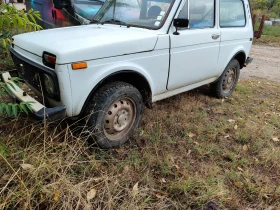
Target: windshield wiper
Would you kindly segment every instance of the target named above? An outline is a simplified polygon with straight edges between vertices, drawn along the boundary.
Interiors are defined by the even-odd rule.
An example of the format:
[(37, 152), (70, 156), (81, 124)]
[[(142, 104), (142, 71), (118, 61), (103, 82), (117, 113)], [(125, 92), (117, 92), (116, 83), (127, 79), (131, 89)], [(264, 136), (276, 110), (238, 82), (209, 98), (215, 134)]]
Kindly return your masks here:
[(115, 19), (110, 19), (112, 20), (107, 20), (101, 23), (101, 24), (108, 23), (118, 23), (122, 25), (124, 25), (128, 27), (130, 27), (128, 24), (122, 21)]
[(104, 4), (106, 2), (102, 0), (91, 0), (94, 1), (99, 2)]
[(90, 21), (90, 24), (97, 23), (101, 23), (97, 20), (94, 19)]

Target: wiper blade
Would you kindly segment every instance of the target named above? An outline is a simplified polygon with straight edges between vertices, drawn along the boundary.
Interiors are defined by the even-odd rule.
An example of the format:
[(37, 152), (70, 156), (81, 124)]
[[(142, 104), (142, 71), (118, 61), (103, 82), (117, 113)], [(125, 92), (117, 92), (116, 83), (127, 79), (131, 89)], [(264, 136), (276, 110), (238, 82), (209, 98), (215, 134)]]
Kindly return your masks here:
[(103, 3), (103, 5), (105, 1), (99, 0), (94, 0), (92, 1)]
[(100, 23), (100, 22), (94, 19), (90, 21), (90, 24), (96, 23)]
[(122, 25), (129, 26), (128, 24), (122, 21), (115, 19), (110, 19), (112, 20), (107, 20), (103, 22), (102, 23), (102, 24), (107, 23), (118, 23)]

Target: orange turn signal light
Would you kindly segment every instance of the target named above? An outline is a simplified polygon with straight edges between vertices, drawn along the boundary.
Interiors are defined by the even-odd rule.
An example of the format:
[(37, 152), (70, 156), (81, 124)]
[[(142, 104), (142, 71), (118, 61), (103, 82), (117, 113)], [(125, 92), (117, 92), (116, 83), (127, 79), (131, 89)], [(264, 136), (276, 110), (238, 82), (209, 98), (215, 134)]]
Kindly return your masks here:
[(83, 69), (87, 68), (87, 63), (85, 62), (80, 62), (78, 63), (73, 63), (72, 65), (72, 69), (75, 70)]

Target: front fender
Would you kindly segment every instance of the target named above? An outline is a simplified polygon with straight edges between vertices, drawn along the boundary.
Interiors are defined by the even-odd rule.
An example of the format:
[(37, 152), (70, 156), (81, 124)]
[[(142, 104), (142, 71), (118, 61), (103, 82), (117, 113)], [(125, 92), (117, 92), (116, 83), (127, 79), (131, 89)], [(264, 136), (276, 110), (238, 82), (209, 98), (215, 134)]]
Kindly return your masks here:
[[(93, 89), (97, 86), (105, 79), (112, 75), (122, 71), (127, 70), (136, 72), (144, 77), (150, 85), (152, 93), (155, 91), (153, 89), (154, 85), (152, 79), (150, 75), (145, 68), (136, 63), (128, 61), (122, 62), (111, 62), (103, 65), (99, 65), (95, 62), (91, 61), (92, 62), (88, 62), (88, 68), (84, 70), (76, 71), (70, 70), (70, 74), (71, 84), (72, 90), (73, 116), (79, 115), (88, 97), (91, 93)], [(69, 69), (72, 69), (71, 65), (69, 65)]]

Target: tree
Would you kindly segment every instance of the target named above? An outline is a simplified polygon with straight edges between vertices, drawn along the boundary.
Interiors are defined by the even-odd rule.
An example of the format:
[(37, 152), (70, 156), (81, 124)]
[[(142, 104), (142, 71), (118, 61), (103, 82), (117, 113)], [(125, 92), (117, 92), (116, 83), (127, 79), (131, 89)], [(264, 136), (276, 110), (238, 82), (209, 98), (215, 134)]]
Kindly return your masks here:
[(267, 8), (267, 0), (255, 0), (251, 1), (251, 2), (253, 9), (254, 10), (261, 9), (262, 10)]
[(271, 9), (274, 13), (276, 13), (279, 18), (280, 16), (280, 0), (279, 0), (276, 2), (275, 3)]

